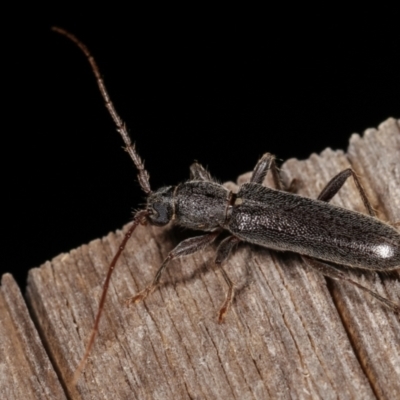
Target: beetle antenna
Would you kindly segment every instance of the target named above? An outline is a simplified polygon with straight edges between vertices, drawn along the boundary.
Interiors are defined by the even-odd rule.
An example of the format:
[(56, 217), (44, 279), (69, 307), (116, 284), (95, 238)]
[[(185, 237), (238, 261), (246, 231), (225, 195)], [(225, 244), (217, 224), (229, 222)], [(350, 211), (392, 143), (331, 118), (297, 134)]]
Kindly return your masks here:
[(116, 124), (117, 130), (120, 134), (125, 144), (125, 149), (128, 153), (133, 161), (138, 171), (138, 180), (142, 189), (147, 195), (151, 193), (151, 190), (149, 180), (149, 173), (145, 168), (144, 163), (137, 152), (135, 147), (130, 138), (124, 121), (119, 116), (110, 98), (102, 77), (98, 66), (94, 58), (84, 43), (83, 43), (75, 36), (69, 32), (59, 27), (51, 27), (52, 30), (68, 38), (78, 46), (85, 55), (91, 66), (91, 68), (95, 76), (98, 86), (105, 103), (105, 105), (115, 124)]
[(115, 268), (117, 262), (121, 254), (125, 248), (127, 242), (138, 225), (145, 220), (145, 219), (150, 213), (146, 210), (140, 210), (135, 214), (133, 222), (130, 228), (126, 233), (122, 242), (118, 249), (117, 253), (114, 256), (112, 261), (109, 266), (105, 282), (104, 281), (102, 293), (97, 312), (94, 325), (91, 331), (90, 337), (87, 345), (85, 351), (84, 355), (78, 365), (74, 373), (72, 380), (72, 384), (75, 385), (79, 379), (90, 353), (94, 343), (96, 337), (98, 332), (99, 324), (103, 309), (110, 282), (111, 276)]

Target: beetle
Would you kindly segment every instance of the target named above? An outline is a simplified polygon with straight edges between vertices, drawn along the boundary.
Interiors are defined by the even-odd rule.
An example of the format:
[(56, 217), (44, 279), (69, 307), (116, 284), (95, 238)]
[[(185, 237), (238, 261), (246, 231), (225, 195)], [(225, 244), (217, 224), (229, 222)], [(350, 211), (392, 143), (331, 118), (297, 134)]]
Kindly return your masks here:
[[(143, 300), (155, 290), (163, 273), (171, 260), (192, 254), (212, 244), (223, 231), (228, 231), (230, 235), (221, 241), (217, 248), (215, 262), (219, 266), (228, 288), (227, 296), (219, 312), (219, 322), (222, 322), (234, 298), (235, 286), (221, 266), (228, 258), (234, 247), (241, 241), (280, 251), (288, 251), (300, 254), (307, 264), (329, 278), (346, 281), (369, 293), (396, 313), (400, 313), (400, 306), (349, 278), (338, 266), (376, 271), (388, 271), (400, 268), (400, 232), (392, 226), (378, 219), (355, 172), (350, 168), (341, 172), (331, 179), (316, 199), (301, 197), (282, 185), (273, 154), (265, 153), (255, 166), (249, 183), (242, 184), (237, 194), (216, 182), (202, 165), (196, 162), (190, 166), (190, 179), (175, 186), (166, 186), (154, 191), (150, 187), (149, 173), (130, 138), (125, 124), (116, 111), (111, 101), (95, 60), (85, 45), (72, 34), (58, 27), (51, 28), (74, 42), (84, 53), (90, 64), (106, 106), (125, 144), (125, 148), (138, 170), (138, 181), (147, 198), (146, 206), (134, 214), (133, 221), (109, 267), (94, 324), (84, 355), (74, 375), (75, 383), (78, 378), (91, 351), (97, 332), (112, 273), (120, 256), (133, 232), (139, 225), (148, 223), (157, 226), (165, 226), (171, 222), (182, 227), (207, 232), (202, 235), (189, 238), (179, 243), (167, 256), (157, 271), (152, 282), (143, 290), (127, 300), (127, 304)], [(369, 215), (338, 207), (329, 203), (350, 176), (352, 177)], [(270, 170), (275, 188), (271, 188), (261, 185)]]

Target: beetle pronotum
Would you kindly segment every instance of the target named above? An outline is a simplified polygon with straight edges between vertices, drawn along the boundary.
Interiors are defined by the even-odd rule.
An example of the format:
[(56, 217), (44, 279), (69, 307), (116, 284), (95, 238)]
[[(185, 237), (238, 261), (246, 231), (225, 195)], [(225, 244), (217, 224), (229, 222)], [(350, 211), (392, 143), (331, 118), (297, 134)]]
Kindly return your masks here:
[[(219, 243), (215, 260), (219, 266), (227, 260), (233, 248), (241, 241), (248, 242), (279, 251), (290, 251), (300, 254), (307, 264), (330, 278), (349, 282), (370, 294), (395, 312), (400, 313), (400, 306), (352, 280), (334, 265), (378, 271), (387, 271), (400, 268), (400, 233), (392, 226), (377, 219), (374, 211), (355, 173), (350, 169), (344, 170), (331, 179), (316, 200), (299, 196), (285, 190), (282, 186), (273, 155), (266, 153), (258, 162), (253, 171), (250, 183), (243, 184), (237, 193), (233, 193), (213, 180), (209, 172), (196, 162), (190, 168), (190, 180), (175, 186), (163, 187), (155, 191), (151, 189), (148, 173), (128, 134), (126, 127), (116, 111), (105, 87), (96, 62), (84, 44), (67, 31), (56, 27), (52, 29), (69, 38), (83, 51), (91, 65), (106, 106), (125, 144), (125, 148), (138, 170), (138, 181), (147, 198), (146, 208), (136, 212), (132, 223), (110, 265), (104, 285), (95, 321), (85, 353), (75, 373), (76, 382), (92, 348), (97, 332), (111, 276), (120, 255), (136, 227), (147, 222), (157, 226), (164, 226), (171, 222), (190, 229), (206, 231), (206, 234), (187, 239), (178, 244), (166, 257), (149, 286), (128, 300), (128, 303), (144, 300), (157, 286), (164, 270), (172, 259), (195, 253), (213, 243), (224, 229), (231, 234)], [(351, 175), (369, 215), (363, 214), (332, 205), (328, 203)], [(221, 323), (234, 298), (235, 286), (221, 266), (221, 271), (228, 287), (228, 293), (219, 313)], [(268, 170), (272, 173), (275, 189), (270, 189), (262, 185)]]

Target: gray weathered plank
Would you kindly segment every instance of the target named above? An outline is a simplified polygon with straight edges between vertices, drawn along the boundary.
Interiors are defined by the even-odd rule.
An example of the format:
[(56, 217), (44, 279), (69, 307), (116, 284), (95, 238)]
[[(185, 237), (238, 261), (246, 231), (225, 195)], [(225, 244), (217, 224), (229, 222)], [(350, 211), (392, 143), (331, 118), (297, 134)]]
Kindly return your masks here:
[[(315, 172), (306, 173), (310, 183), (299, 192), (311, 197), (316, 197), (326, 181), (339, 171), (351, 165), (359, 177), (381, 219), (394, 222), (400, 220), (400, 131), (398, 121), (390, 118), (376, 130), (372, 129), (367, 130), (362, 138), (358, 135), (352, 135), (347, 155), (326, 150), (321, 154), (322, 158), (314, 155), (307, 160), (301, 170), (309, 168)], [(369, 379), (376, 395), (381, 398), (394, 399), (400, 395), (400, 318), (384, 308), (368, 295), (350, 285), (339, 283), (333, 283), (333, 296), (345, 328), (349, 336), (362, 367)], [(362, 281), (364, 285), (400, 304), (399, 272), (386, 276), (368, 273)], [(365, 212), (364, 206), (353, 185), (347, 183), (332, 201), (334, 204), (361, 212)], [(359, 274), (352, 273), (353, 277), (360, 281)], [(296, 162), (292, 171), (299, 170)], [(299, 172), (295, 173), (290, 177), (296, 177)]]
[(4, 274), (1, 281), (0, 294), (0, 336), (1, 340), (0, 353), (0, 398), (9, 400), (32, 399), (66, 399), (60, 383), (40, 340), (38, 333), (30, 317), (18, 286), (10, 274)]
[[(82, 355), (92, 326), (108, 265), (123, 237), (121, 231), (57, 257), (29, 274), (27, 295), (43, 336), (69, 396), (78, 399), (136, 398), (141, 399), (204, 398), (211, 399), (226, 398), (249, 399), (284, 398), (384, 398), (391, 399), (400, 393), (400, 324), (398, 318), (366, 294), (344, 284), (326, 283), (326, 279), (305, 266), (297, 255), (277, 253), (249, 245), (241, 245), (225, 268), (241, 289), (224, 324), (217, 324), (217, 313), (224, 299), (226, 288), (219, 271), (211, 267), (215, 248), (173, 263), (163, 279), (161, 287), (143, 303), (127, 308), (123, 305), (125, 299), (146, 286), (167, 253), (178, 241), (179, 231), (169, 227), (164, 229), (147, 226), (136, 230), (123, 255), (113, 277), (98, 336), (89, 361), (76, 387), (70, 384), (71, 377)], [(306, 161), (290, 160), (282, 166), (287, 181), (295, 177), (300, 181), (299, 193), (315, 198), (331, 177), (351, 164), (360, 177), (381, 217), (392, 220), (399, 218), (400, 181), (399, 177), (400, 137), (398, 121), (390, 119), (375, 132), (368, 131), (365, 138), (352, 137), (348, 156), (342, 152), (325, 151), (319, 156), (313, 155)], [(369, 274), (360, 278), (363, 284), (400, 303), (399, 274), (384, 278)], [(364, 212), (359, 197), (350, 181), (331, 202)]]

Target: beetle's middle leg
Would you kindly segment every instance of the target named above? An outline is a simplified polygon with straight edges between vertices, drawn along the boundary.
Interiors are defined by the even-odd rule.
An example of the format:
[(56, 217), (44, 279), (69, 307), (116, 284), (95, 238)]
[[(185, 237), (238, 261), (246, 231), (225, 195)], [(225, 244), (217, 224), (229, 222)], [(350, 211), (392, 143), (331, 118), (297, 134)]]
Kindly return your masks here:
[(257, 163), (253, 171), (252, 176), (250, 182), (262, 184), (268, 172), (271, 171), (275, 188), (276, 189), (286, 191), (291, 193), (295, 193), (297, 188), (297, 180), (293, 179), (287, 186), (281, 181), (280, 176), (279, 170), (275, 162), (275, 156), (270, 153), (265, 153), (260, 159)]
[(192, 254), (198, 251), (203, 249), (214, 242), (214, 241), (221, 232), (221, 230), (217, 230), (207, 234), (186, 239), (179, 243), (168, 255), (165, 259), (156, 273), (151, 284), (139, 293), (136, 295), (126, 300), (127, 305), (143, 300), (156, 288), (160, 280), (162, 274), (171, 260), (173, 259)]
[(229, 256), (232, 250), (241, 240), (236, 237), (232, 235), (226, 238), (219, 244), (215, 261), (215, 264), (220, 267), (221, 272), (228, 286), (228, 292), (225, 300), (220, 310), (218, 319), (219, 323), (223, 322), (225, 316), (229, 308), (233, 301), (235, 293), (235, 286), (221, 265)]
[(392, 222), (388, 223), (397, 229), (399, 229), (400, 227), (400, 221), (395, 221), (397, 222)]
[(282, 190), (282, 185), (280, 180), (278, 168), (276, 166), (275, 160), (275, 156), (270, 153), (265, 153), (259, 160), (256, 165), (253, 171), (250, 182), (262, 184), (269, 170), (271, 171), (273, 178), (274, 184), (276, 189)]

